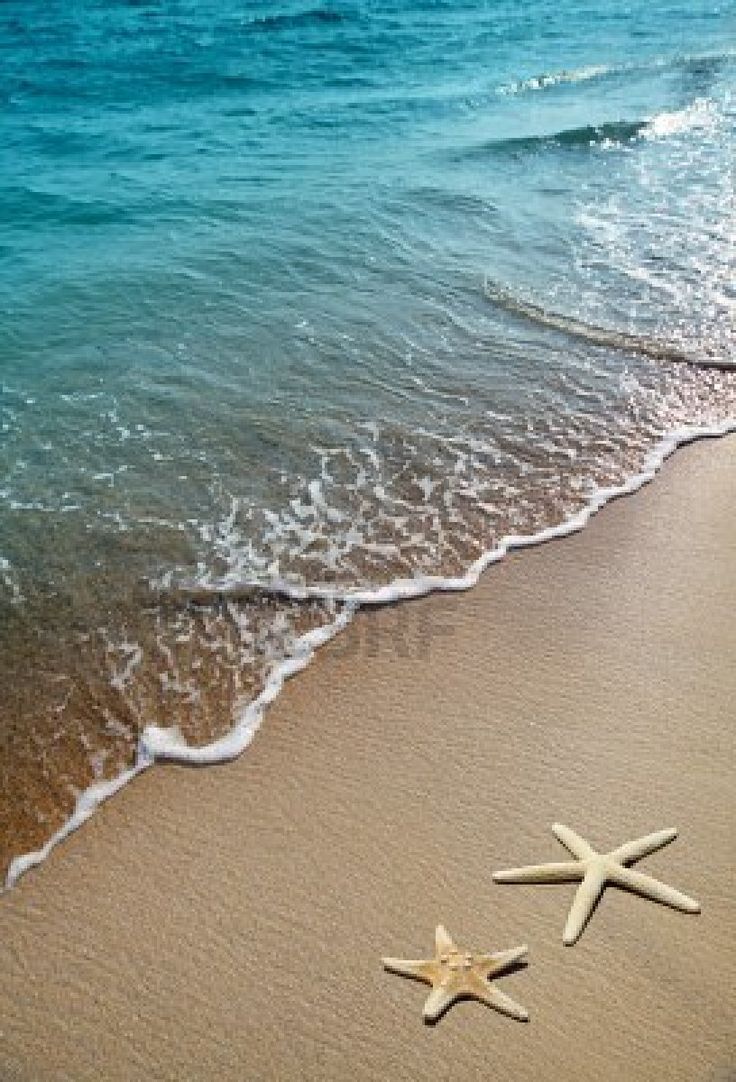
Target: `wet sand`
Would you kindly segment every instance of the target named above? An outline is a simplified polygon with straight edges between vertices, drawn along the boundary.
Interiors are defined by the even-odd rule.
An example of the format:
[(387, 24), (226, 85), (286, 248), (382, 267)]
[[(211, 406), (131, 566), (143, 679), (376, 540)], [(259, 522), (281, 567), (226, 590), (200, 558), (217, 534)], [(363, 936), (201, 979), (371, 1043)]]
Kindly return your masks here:
[[(368, 1079), (667, 1080), (726, 1082), (736, 1077), (735, 749), (736, 677), (736, 437), (683, 448), (644, 491), (606, 507), (583, 533), (514, 555), (490, 570), (475, 590), (366, 613), (279, 697), (250, 748), (236, 764), (204, 770), (158, 767), (139, 778), (0, 901), (0, 1079)], [(564, 948), (560, 937), (575, 885), (498, 886), (490, 878), (494, 868), (565, 858), (549, 827), (554, 820), (570, 824), (602, 849), (669, 825), (680, 828), (680, 838), (639, 866), (700, 900), (703, 913), (692, 917), (609, 888), (577, 946)], [(434, 1028), (420, 1020), (426, 987), (383, 972), (380, 956), (423, 957), (431, 950), (435, 923), (442, 920), (462, 946), (494, 951), (528, 941), (531, 963), (499, 984), (530, 1011), (530, 1024), (514, 1022), (477, 1003), (460, 1003)]]

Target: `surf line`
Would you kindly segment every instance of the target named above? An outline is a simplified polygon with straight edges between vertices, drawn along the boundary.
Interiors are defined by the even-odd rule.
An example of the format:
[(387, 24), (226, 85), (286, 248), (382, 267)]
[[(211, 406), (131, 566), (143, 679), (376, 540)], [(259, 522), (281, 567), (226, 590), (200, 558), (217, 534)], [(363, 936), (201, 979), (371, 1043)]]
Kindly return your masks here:
[(438, 592), (465, 591), (475, 586), (483, 572), (510, 552), (538, 545), (579, 532), (608, 503), (636, 492), (654, 479), (663, 464), (679, 447), (704, 439), (722, 437), (736, 432), (736, 417), (732, 416), (716, 424), (684, 427), (668, 432), (649, 452), (640, 470), (618, 485), (598, 488), (591, 494), (585, 507), (567, 519), (528, 535), (508, 535), (477, 559), (462, 575), (453, 577), (429, 576), (400, 580), (363, 590), (338, 590), (334, 586), (320, 585), (303, 587), (279, 581), (266, 586), (226, 578), (217, 583), (191, 585), (194, 596), (256, 589), (296, 599), (317, 598), (341, 602), (343, 607), (331, 623), (307, 632), (295, 641), (291, 655), (276, 663), (268, 674), (263, 691), (237, 713), (228, 733), (208, 745), (197, 747), (189, 746), (178, 729), (148, 725), (140, 735), (135, 763), (115, 778), (93, 784), (79, 796), (73, 814), (38, 850), (15, 857), (10, 863), (0, 894), (10, 890), (25, 873), (45, 860), (56, 846), (85, 823), (101, 805), (139, 774), (159, 762), (174, 762), (195, 766), (213, 765), (236, 759), (245, 750), (262, 724), (267, 709), (278, 696), (287, 680), (308, 666), (318, 649), (346, 628), (361, 608), (398, 602)]
[(720, 358), (699, 357), (684, 351), (673, 344), (661, 343), (648, 337), (591, 324), (577, 318), (548, 310), (530, 300), (512, 293), (488, 278), (484, 282), (484, 293), (493, 303), (511, 314), (536, 324), (556, 330), (571, 337), (577, 338), (592, 344), (627, 352), (635, 352), (655, 360), (687, 364), (694, 367), (709, 368), (724, 371), (736, 371), (736, 359), (730, 361)]

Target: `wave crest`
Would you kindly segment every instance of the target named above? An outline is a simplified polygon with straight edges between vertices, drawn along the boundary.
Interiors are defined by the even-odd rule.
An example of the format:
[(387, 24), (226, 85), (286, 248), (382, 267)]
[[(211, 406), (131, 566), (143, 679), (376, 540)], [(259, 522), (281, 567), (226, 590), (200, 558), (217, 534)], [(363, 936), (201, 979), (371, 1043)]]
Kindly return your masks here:
[(264, 31), (297, 28), (312, 23), (339, 23), (344, 20), (344, 16), (333, 9), (320, 7), (289, 14), (285, 13), (269, 15), (255, 18), (248, 24), (251, 28)]
[(671, 56), (660, 56), (644, 63), (596, 64), (583, 65), (579, 68), (545, 72), (510, 81), (497, 87), (496, 92), (502, 96), (512, 96), (554, 89), (556, 87), (600, 80), (609, 77), (642, 75), (651, 71), (678, 69), (708, 76), (722, 65), (733, 61), (736, 57), (736, 49), (727, 50), (722, 52), (698, 54), (682, 54)]
[(534, 302), (513, 294), (501, 286), (487, 279), (484, 286), (486, 294), (493, 303), (514, 315), (594, 345), (635, 353), (660, 361), (684, 363), (697, 367), (714, 368), (726, 371), (736, 370), (736, 360), (728, 361), (722, 358), (697, 357), (686, 352), (673, 343), (661, 342), (645, 336), (588, 323), (575, 317), (547, 310)]
[(508, 153), (531, 152), (549, 147), (556, 147), (566, 149), (575, 149), (598, 146), (619, 146), (632, 141), (641, 136), (651, 122), (640, 118), (640, 120), (607, 122), (597, 125), (587, 125), (546, 134), (539, 134), (495, 139), (461, 149), (456, 156), (461, 160), (466, 160), (496, 153)]
[(590, 65), (581, 68), (541, 74), (514, 81), (501, 85), (498, 89), (499, 95), (510, 96), (528, 92), (542, 90), (559, 85), (572, 84), (598, 79), (617, 70), (607, 65)]

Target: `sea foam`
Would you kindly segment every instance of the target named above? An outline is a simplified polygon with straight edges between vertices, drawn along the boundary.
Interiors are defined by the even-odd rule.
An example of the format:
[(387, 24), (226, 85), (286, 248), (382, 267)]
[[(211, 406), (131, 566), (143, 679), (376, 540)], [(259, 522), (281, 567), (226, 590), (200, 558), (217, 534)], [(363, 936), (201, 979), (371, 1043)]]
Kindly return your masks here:
[[(277, 698), (287, 680), (305, 668), (314, 657), (315, 651), (346, 628), (360, 608), (414, 599), (435, 592), (457, 592), (472, 589), (486, 569), (510, 553), (579, 532), (608, 502), (634, 493), (653, 480), (664, 462), (680, 447), (701, 439), (721, 437), (736, 432), (736, 417), (716, 425), (705, 427), (684, 427), (670, 433), (650, 452), (641, 470), (620, 485), (598, 488), (585, 508), (565, 521), (527, 536), (509, 535), (473, 563), (464, 575), (451, 577), (427, 576), (393, 582), (371, 590), (336, 591), (326, 585), (297, 589), (286, 583), (273, 583), (274, 592), (296, 597), (320, 597), (342, 600), (346, 606), (330, 626), (311, 631), (298, 639), (293, 655), (274, 666), (260, 695), (246, 706), (227, 735), (203, 747), (188, 746), (177, 728), (147, 727), (141, 737), (134, 766), (112, 780), (93, 784), (81, 794), (70, 818), (40, 849), (14, 858), (8, 867), (4, 889), (10, 889), (27, 871), (43, 862), (56, 846), (87, 821), (101, 804), (114, 795), (136, 776), (158, 762), (175, 762), (192, 765), (212, 765), (236, 759), (248, 747), (262, 722), (268, 706)], [(221, 582), (217, 591), (241, 588), (243, 583)]]

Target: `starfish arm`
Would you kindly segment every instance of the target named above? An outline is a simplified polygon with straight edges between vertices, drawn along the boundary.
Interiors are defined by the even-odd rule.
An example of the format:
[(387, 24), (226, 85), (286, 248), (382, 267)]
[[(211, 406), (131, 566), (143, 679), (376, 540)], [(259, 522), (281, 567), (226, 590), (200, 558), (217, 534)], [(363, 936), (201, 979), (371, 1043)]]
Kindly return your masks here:
[(591, 870), (586, 874), (575, 895), (563, 933), (563, 942), (567, 945), (572, 945), (580, 936), (601, 894), (605, 884), (604, 874), (597, 870)]
[(529, 1016), (527, 1010), (509, 996), (489, 984), (481, 978), (476, 976), (468, 985), (468, 989), (472, 996), (498, 1011), (520, 1021), (529, 1021)]
[(670, 843), (677, 835), (677, 829), (669, 828), (628, 842), (613, 850), (609, 855), (611, 859), (618, 863), (625, 864), (638, 860)]
[(525, 943), (524, 945), (504, 951), (485, 956), (480, 959), (480, 966), (487, 976), (500, 974), (512, 966), (524, 959), (528, 953), (528, 947)]
[(395, 974), (423, 981), (430, 984), (435, 967), (435, 962), (424, 960), (406, 960), (387, 957), (383, 957), (382, 962), (385, 969)]
[(631, 869), (623, 867), (611, 870), (610, 879), (618, 885), (656, 901), (687, 912), (700, 912), (700, 905), (697, 901), (654, 878)]
[(559, 862), (511, 869), (494, 872), (492, 876), (493, 880), (500, 883), (542, 883), (565, 882), (583, 878), (585, 871), (584, 865), (578, 862)]
[(458, 996), (458, 992), (449, 988), (445, 985), (440, 985), (433, 988), (426, 1001), (423, 1010), (423, 1017), (426, 1022), (434, 1022), (438, 1020), (452, 1004)]
[(440, 955), (453, 952), (457, 949), (451, 937), (444, 926), (440, 923), (436, 928), (435, 936), (436, 954)]
[(596, 853), (588, 843), (572, 829), (561, 824), (556, 823), (552, 825), (552, 831), (560, 842), (576, 857), (580, 860), (584, 860), (596, 855)]

